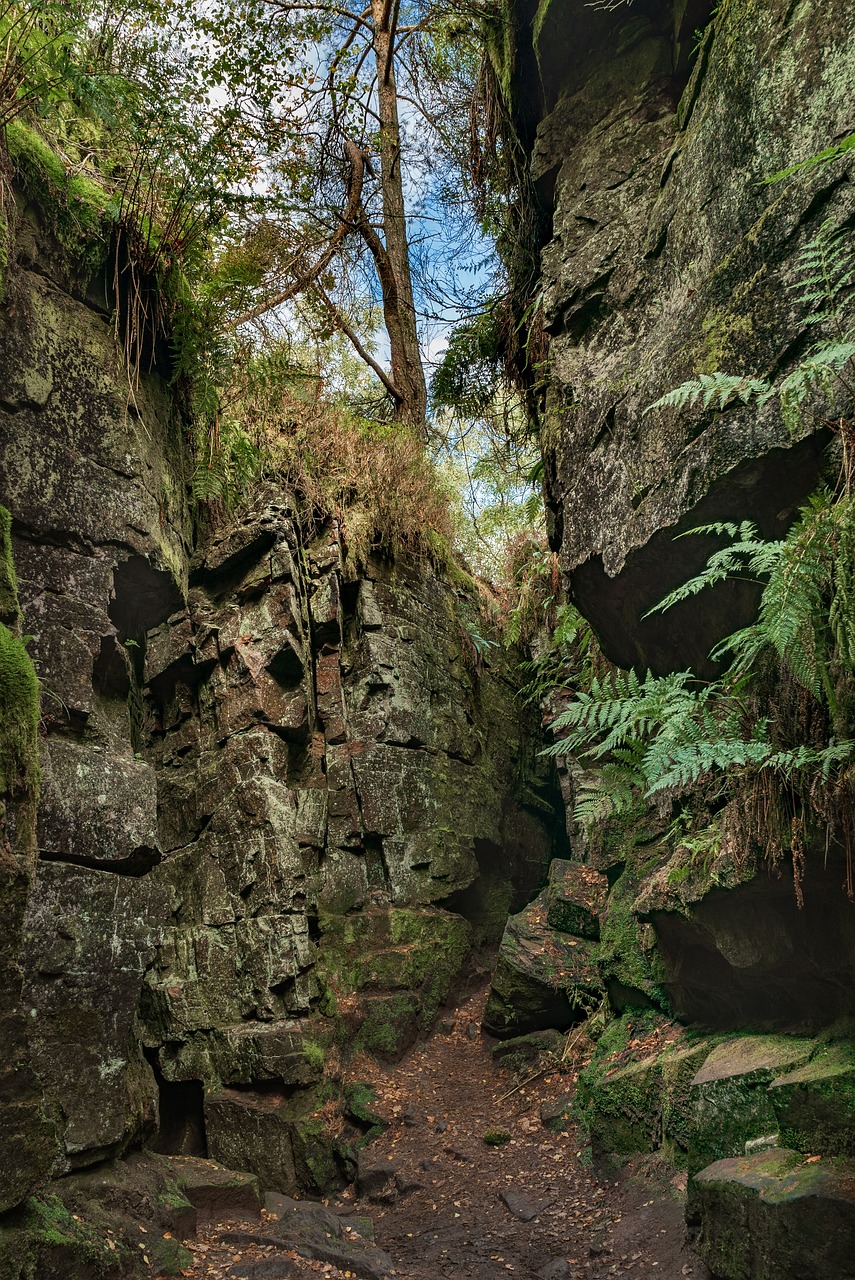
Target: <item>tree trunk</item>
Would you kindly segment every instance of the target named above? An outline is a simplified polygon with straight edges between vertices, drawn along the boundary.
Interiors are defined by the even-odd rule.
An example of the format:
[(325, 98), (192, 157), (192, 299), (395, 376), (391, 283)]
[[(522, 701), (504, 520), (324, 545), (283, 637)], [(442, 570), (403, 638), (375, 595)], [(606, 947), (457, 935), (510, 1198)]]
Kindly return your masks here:
[(426, 420), (427, 394), (416, 323), (403, 192), (397, 93), (395, 80), (394, 47), (398, 0), (371, 0), (374, 49), (377, 73), (378, 111), (380, 119), (380, 160), (386, 271), (380, 271), (385, 324), (389, 335), (391, 359), (391, 378), (400, 395), (396, 417), (422, 429)]

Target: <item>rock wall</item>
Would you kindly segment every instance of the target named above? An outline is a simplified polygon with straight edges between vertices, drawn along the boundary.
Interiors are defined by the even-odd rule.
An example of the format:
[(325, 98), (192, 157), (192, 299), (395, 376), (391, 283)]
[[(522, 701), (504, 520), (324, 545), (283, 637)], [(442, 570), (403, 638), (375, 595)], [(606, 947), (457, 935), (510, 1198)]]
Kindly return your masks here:
[[(717, 372), (781, 380), (829, 330), (815, 326), (825, 286), (808, 299), (802, 250), (819, 235), (846, 234), (855, 224), (852, 150), (772, 184), (769, 176), (813, 157), (851, 133), (855, 35), (849, 2), (652, 0), (594, 6), (576, 0), (513, 1), (504, 11), (503, 39), (491, 41), (493, 63), (516, 136), (527, 155), (531, 189), (521, 185), (519, 226), (539, 229), (542, 313), (550, 350), (542, 375), (542, 435), (550, 534), (574, 602), (593, 624), (607, 657), (625, 668), (711, 673), (708, 655), (715, 642), (755, 617), (757, 586), (727, 582), (651, 619), (650, 607), (702, 568), (717, 542), (679, 534), (708, 522), (753, 520), (766, 538), (782, 537), (820, 480), (837, 478), (827, 402), (806, 401), (799, 425), (785, 426), (777, 397), (763, 405), (647, 410), (659, 397), (690, 379)], [(702, 1255), (718, 1277), (848, 1275), (854, 1235), (851, 1135), (855, 920), (844, 850), (833, 826), (806, 851), (792, 838), (794, 870), (761, 831), (774, 821), (759, 785), (754, 794), (698, 789), (671, 810), (644, 805), (571, 833), (571, 863), (554, 862), (548, 888), (507, 924), (485, 1022), (504, 1036), (580, 1021), (600, 1002), (615, 1014), (581, 1080), (574, 1106), (596, 1154), (659, 1153), (689, 1171), (688, 1217)], [(841, 388), (836, 411), (851, 422), (851, 392)]]
[(749, 618), (756, 599), (749, 588), (729, 584), (661, 617), (642, 619), (649, 608), (703, 565), (714, 544), (705, 538), (674, 539), (678, 533), (712, 520), (752, 518), (767, 537), (780, 536), (817, 482), (826, 435), (808, 411), (803, 427), (790, 435), (773, 400), (761, 411), (735, 402), (725, 411), (645, 411), (659, 396), (703, 372), (784, 376), (817, 336), (800, 289), (799, 252), (826, 222), (831, 230), (852, 226), (852, 153), (777, 185), (764, 182), (770, 175), (822, 151), (850, 131), (855, 35), (847, 0), (754, 5), (725, 0), (714, 8), (703, 0), (646, 0), (596, 9), (578, 0), (546, 0), (536, 10), (518, 2), (510, 10), (517, 51), (509, 69), (512, 102), (541, 209), (543, 318), (550, 335), (544, 437), (551, 536), (577, 603), (597, 629), (609, 657), (623, 666), (702, 669), (713, 642)]
[[(701, 0), (590, 6), (578, 0), (554, 0), (535, 6), (519, 2), (506, 10), (505, 44), (493, 43), (493, 58), (519, 140), (528, 153), (532, 199), (539, 211), (543, 317), (549, 339), (542, 434), (551, 533), (574, 601), (593, 624), (608, 657), (626, 668), (707, 672), (712, 644), (754, 617), (758, 588), (746, 582), (726, 582), (650, 619), (644, 613), (703, 566), (716, 540), (678, 535), (705, 522), (752, 519), (766, 537), (782, 536), (826, 469), (834, 477), (827, 407), (806, 401), (799, 427), (785, 426), (778, 400), (714, 409), (646, 410), (658, 397), (692, 377), (715, 372), (781, 378), (828, 332), (814, 323), (827, 301), (820, 280), (807, 300), (802, 249), (821, 232), (841, 235), (853, 226), (853, 150), (777, 182), (765, 181), (779, 170), (810, 159), (851, 130), (851, 88), (855, 74), (855, 32), (847, 3), (708, 4)], [(692, 1022), (723, 1027), (817, 1028), (853, 1011), (855, 908), (840, 887), (848, 878), (839, 834), (829, 828), (827, 848), (811, 857), (803, 902), (790, 868), (766, 865), (737, 802), (709, 806), (699, 793), (687, 832), (675, 834), (652, 811), (629, 814), (598, 832), (573, 834), (573, 856), (610, 877), (595, 963), (614, 1007), (652, 1003)], [(532, 923), (521, 916), (506, 935), (498, 977), (527, 975), (524, 938)], [(506, 1023), (498, 984), (495, 1025)]]
[(83, 1168), (150, 1138), (164, 1150), (219, 1154), (283, 1189), (322, 1185), (338, 1173), (311, 1113), (334, 1086), (324, 1079), (324, 1053), (332, 1044), (362, 1033), (364, 1047), (395, 1055), (431, 1020), (476, 940), (499, 934), (509, 906), (524, 901), (542, 877), (558, 832), (550, 775), (536, 755), (538, 725), (522, 714), (505, 660), (482, 661), (469, 634), (481, 625), (471, 581), (437, 574), (424, 562), (374, 560), (356, 576), (330, 528), (306, 536), (290, 495), (270, 490), (243, 519), (202, 538), (190, 518), (187, 431), (171, 386), (168, 351), (132, 385), (118, 358), (111, 325), (109, 236), (81, 262), (59, 245), (49, 204), (22, 196), (0, 327), (0, 499), (12, 514), (12, 541), (23, 619), (41, 688), (41, 795), (36, 822), (6, 824), (3, 848), (3, 1037), (20, 1071), (2, 1076), (0, 1127), (8, 1157), (0, 1183), (0, 1209), (18, 1202), (43, 1178)]

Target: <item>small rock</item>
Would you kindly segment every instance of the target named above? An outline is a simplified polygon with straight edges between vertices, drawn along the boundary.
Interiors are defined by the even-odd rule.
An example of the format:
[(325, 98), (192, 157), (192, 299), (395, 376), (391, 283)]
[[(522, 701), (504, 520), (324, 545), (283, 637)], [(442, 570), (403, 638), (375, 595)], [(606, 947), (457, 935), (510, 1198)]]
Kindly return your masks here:
[(557, 1258), (552, 1260), (539, 1270), (537, 1273), (539, 1280), (571, 1280), (571, 1276), (575, 1275), (566, 1260), (562, 1258)]
[(510, 1189), (500, 1192), (500, 1198), (513, 1216), (524, 1222), (530, 1222), (553, 1203), (554, 1199), (531, 1200), (519, 1193)]
[(365, 1149), (359, 1152), (356, 1184), (358, 1194), (374, 1199), (378, 1193), (384, 1190), (394, 1177), (397, 1172), (396, 1166), (390, 1160), (382, 1160)]
[(435, 1131), (440, 1134), (445, 1132), (448, 1128), (448, 1124), (447, 1120), (443, 1119), (438, 1119), (435, 1126)]
[(572, 1093), (566, 1093), (554, 1101), (544, 1102), (540, 1109), (540, 1118), (543, 1126), (553, 1132), (561, 1132), (567, 1129), (572, 1123)]
[(421, 1123), (422, 1117), (413, 1104), (409, 1104), (402, 1117), (404, 1125), (408, 1127), (417, 1127)]
[(439, 1026), (439, 1033), (445, 1035), (451, 1035), (455, 1028), (455, 1022), (453, 1018), (447, 1018), (440, 1021)]
[(474, 1022), (470, 1022), (467, 1027), (467, 1035), (470, 1040), (474, 1041), (478, 1039), (480, 1033), (478, 1025)]
[(604, 1236), (601, 1232), (597, 1232), (592, 1237), (589, 1247), (589, 1255), (592, 1257), (598, 1257), (607, 1252), (608, 1248)]
[(396, 1175), (395, 1180), (396, 1187), (401, 1196), (405, 1196), (414, 1192), (424, 1189), (424, 1184), (415, 1180), (406, 1178), (400, 1175)]

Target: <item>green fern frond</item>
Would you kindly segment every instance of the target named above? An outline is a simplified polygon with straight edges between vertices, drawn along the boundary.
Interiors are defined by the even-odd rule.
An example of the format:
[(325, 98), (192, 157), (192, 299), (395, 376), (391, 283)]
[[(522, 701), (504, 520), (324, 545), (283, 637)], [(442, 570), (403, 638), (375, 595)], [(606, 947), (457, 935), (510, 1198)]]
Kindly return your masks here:
[(730, 375), (720, 372), (702, 374), (695, 380), (688, 381), (664, 395), (644, 410), (645, 415), (655, 409), (666, 408), (683, 409), (701, 404), (703, 408), (723, 410), (735, 400), (745, 405), (756, 399), (762, 407), (774, 394), (774, 388), (766, 380), (743, 376)]

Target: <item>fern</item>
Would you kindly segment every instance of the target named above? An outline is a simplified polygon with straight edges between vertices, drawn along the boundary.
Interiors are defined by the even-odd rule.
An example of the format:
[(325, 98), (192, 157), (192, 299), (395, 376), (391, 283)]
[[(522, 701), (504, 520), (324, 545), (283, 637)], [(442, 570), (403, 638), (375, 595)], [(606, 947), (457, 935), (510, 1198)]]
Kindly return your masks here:
[(672, 408), (680, 410), (701, 404), (704, 409), (712, 408), (723, 410), (735, 400), (745, 405), (756, 399), (762, 407), (775, 394), (772, 386), (765, 380), (742, 376), (729, 375), (721, 372), (702, 374), (695, 380), (688, 381), (664, 395), (644, 410), (645, 415), (657, 408)]
[(678, 536), (705, 535), (726, 535), (732, 538), (732, 542), (711, 555), (703, 571), (677, 588), (643, 616), (648, 617), (655, 613), (666, 611), (675, 605), (705, 589), (729, 578), (747, 576), (753, 581), (759, 582), (773, 571), (784, 546), (784, 542), (768, 542), (761, 539), (759, 531), (752, 522), (744, 521), (739, 526), (723, 522), (697, 527)]
[(773, 726), (764, 718), (750, 725), (748, 694), (763, 653), (772, 650), (806, 691), (825, 707), (838, 731), (844, 728), (837, 690), (841, 677), (855, 679), (855, 498), (846, 493), (836, 499), (826, 491), (814, 496), (784, 541), (764, 542), (752, 522), (720, 522), (699, 527), (694, 533), (729, 537), (732, 542), (712, 554), (704, 571), (665, 598), (657, 608), (661, 612), (683, 599), (736, 574), (764, 583), (757, 621), (720, 642), (711, 657), (729, 664), (720, 679), (702, 684), (690, 670), (661, 677), (620, 671), (592, 681), (554, 721), (552, 728), (561, 737), (544, 752), (549, 755), (576, 755), (598, 769), (598, 775), (585, 781), (577, 798), (576, 819), (582, 823), (626, 810), (641, 793), (649, 800), (693, 787), (704, 778), (773, 772), (781, 781), (810, 787), (811, 778), (829, 786), (854, 759), (855, 742), (842, 732), (823, 747), (800, 745), (788, 749), (774, 743)]
[(792, 287), (797, 302), (806, 313), (808, 325), (831, 324), (842, 335), (846, 307), (855, 289), (855, 250), (842, 231), (836, 230), (831, 220), (825, 220), (816, 236), (800, 251), (798, 263), (798, 278)]
[(855, 294), (855, 250), (842, 231), (837, 231), (830, 221), (825, 221), (815, 237), (800, 251), (795, 282), (791, 286), (805, 325), (825, 327), (833, 335), (815, 346), (793, 371), (775, 385), (762, 378), (732, 375), (721, 371), (701, 375), (666, 393), (643, 411), (645, 415), (655, 409), (683, 410), (698, 407), (722, 411), (736, 403), (747, 405), (754, 402), (761, 409), (777, 396), (784, 424), (792, 436), (803, 426), (803, 410), (810, 399), (821, 396), (833, 406), (839, 382), (847, 385), (855, 365), (855, 332), (846, 326), (845, 319)]

